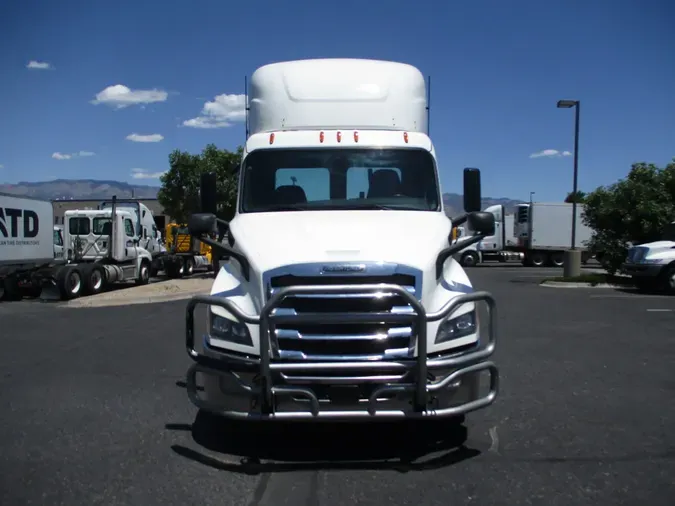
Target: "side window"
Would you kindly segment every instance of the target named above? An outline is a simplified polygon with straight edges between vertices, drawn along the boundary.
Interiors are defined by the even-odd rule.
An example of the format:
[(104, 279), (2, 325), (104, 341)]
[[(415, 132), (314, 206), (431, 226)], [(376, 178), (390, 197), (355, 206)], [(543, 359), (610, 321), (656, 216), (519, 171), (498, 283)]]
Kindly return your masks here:
[(60, 230), (54, 230), (53, 235), (53, 241), (56, 246), (62, 246), (63, 242)]
[[(304, 169), (282, 168), (275, 171), (275, 189), (279, 195), (282, 191), (287, 195), (293, 197), (294, 203), (301, 203), (303, 194), (304, 198), (307, 202), (315, 201), (330, 200), (330, 171), (326, 168), (308, 168)], [(295, 191), (288, 187), (298, 187)]]
[(146, 239), (147, 239), (148, 235), (148, 232), (147, 227), (143, 227), (143, 238)]
[(157, 238), (157, 230), (156, 225), (153, 224), (152, 229), (152, 238)]
[(124, 220), (125, 232), (126, 236), (129, 237), (134, 237), (134, 228), (132, 220), (131, 220), (127, 218)]
[(69, 222), (69, 231), (70, 235), (88, 235), (91, 229), (90, 226), (90, 219), (87, 217), (72, 217), (68, 220)]
[(110, 225), (112, 222), (111, 218), (103, 217), (98, 217), (93, 219), (93, 233), (96, 235), (100, 235), (109, 234), (111, 229)]

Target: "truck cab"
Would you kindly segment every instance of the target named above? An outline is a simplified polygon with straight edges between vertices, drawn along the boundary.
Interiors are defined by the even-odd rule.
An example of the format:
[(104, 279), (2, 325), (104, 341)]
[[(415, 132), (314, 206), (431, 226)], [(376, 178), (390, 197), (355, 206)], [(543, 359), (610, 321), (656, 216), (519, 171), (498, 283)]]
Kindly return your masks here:
[[(136, 200), (116, 200), (116, 207), (121, 210), (125, 210), (131, 213), (134, 226), (135, 235), (139, 240), (139, 246), (156, 256), (162, 253), (161, 242), (161, 235), (157, 229), (153, 213), (145, 204)], [(104, 201), (99, 205), (99, 209), (112, 209), (112, 201)]]
[[(451, 257), (458, 249), (450, 244), (453, 222), (444, 213), (435, 150), (427, 131), (427, 102), (425, 81), (418, 69), (406, 64), (369, 60), (327, 59), (276, 63), (261, 67), (251, 76), (247, 124), (249, 132), (240, 169), (236, 213), (231, 222), (220, 222), (214, 214), (202, 213), (189, 217), (189, 232), (226, 257), (208, 296), (195, 296), (188, 304), (186, 346), (194, 363), (187, 373), (188, 396), (202, 411), (230, 418), (314, 420), (437, 417), (459, 420), (467, 413), (490, 405), (498, 395), (498, 368), (488, 359), (495, 349), (493, 299), (489, 293), (475, 290), (461, 266)], [(494, 233), (494, 215), (480, 212), (480, 178), (477, 168), (465, 170), (465, 213), (454, 221), (475, 231), (477, 240)], [(208, 305), (207, 332), (197, 347), (194, 332), (194, 309), (199, 304)], [(220, 224), (228, 227), (226, 243), (210, 239)], [(479, 392), (480, 373), (489, 373), (489, 390)], [(479, 302), (487, 305), (487, 319), (479, 310)], [(203, 209), (215, 208), (214, 202), (202, 202)]]

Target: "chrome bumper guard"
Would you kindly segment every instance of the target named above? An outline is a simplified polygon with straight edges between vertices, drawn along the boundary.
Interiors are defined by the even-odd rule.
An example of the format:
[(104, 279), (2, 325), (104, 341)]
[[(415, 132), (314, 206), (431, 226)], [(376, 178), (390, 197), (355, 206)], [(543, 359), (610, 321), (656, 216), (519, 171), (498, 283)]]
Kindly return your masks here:
[[(188, 303), (186, 311), (186, 347), (188, 354), (194, 361), (187, 374), (187, 391), (191, 402), (199, 408), (228, 418), (245, 419), (273, 419), (318, 420), (443, 417), (453, 417), (483, 408), (493, 403), (499, 391), (499, 374), (496, 365), (486, 359), (493, 354), (496, 342), (496, 303), (489, 292), (475, 292), (457, 296), (436, 312), (427, 314), (421, 303), (402, 286), (390, 284), (371, 284), (366, 285), (288, 286), (271, 295), (258, 317), (244, 313), (228, 299), (211, 296), (194, 296)], [(348, 293), (377, 293), (382, 291), (393, 292), (405, 298), (415, 311), (407, 314), (383, 313), (349, 313), (349, 322), (416, 323), (415, 345), (417, 349), (417, 357), (405, 360), (353, 361), (288, 361), (275, 358), (277, 346), (269, 325), (289, 317), (272, 314), (283, 300), (293, 295)], [(243, 322), (260, 326), (260, 357), (252, 358), (221, 351), (206, 355), (195, 350), (194, 311), (198, 304), (220, 306)], [(488, 311), (487, 344), (480, 349), (440, 358), (427, 358), (427, 323), (444, 319), (464, 303), (486, 302)], [(381, 386), (372, 392), (366, 402), (366, 410), (323, 410), (318, 397), (311, 387), (285, 384), (286, 374), (294, 372), (326, 372), (362, 375), (378, 371), (402, 374), (402, 376), (376, 376), (372, 379), (381, 378)], [(198, 392), (197, 373), (226, 376), (234, 380), (242, 392), (251, 396), (251, 409), (247, 411), (236, 411), (201, 398)], [(489, 394), (459, 405), (434, 410), (428, 403), (430, 394), (452, 388), (463, 376), (488, 370), (490, 377)], [(334, 385), (368, 380), (368, 376), (352, 377), (321, 376), (303, 377), (309, 385)], [(377, 409), (381, 398), (391, 394), (408, 396), (412, 401), (412, 409)], [(277, 411), (275, 407), (280, 397), (291, 397), (304, 400), (308, 410)], [(294, 321), (305, 323), (337, 319), (335, 313), (306, 313), (292, 317)], [(439, 382), (429, 384), (428, 379), (430, 372), (451, 369), (451, 373)], [(256, 373), (254, 384), (247, 384), (239, 379), (238, 372)]]

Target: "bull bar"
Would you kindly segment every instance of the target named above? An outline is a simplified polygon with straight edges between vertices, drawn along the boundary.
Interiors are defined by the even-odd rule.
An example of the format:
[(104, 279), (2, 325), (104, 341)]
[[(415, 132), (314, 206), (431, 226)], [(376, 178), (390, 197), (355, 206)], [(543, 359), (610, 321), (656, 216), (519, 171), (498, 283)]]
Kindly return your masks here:
[[(490, 293), (482, 291), (459, 295), (450, 300), (437, 312), (427, 313), (419, 300), (400, 285), (381, 283), (377, 284), (347, 285), (289, 286), (280, 289), (271, 296), (258, 315), (246, 314), (230, 300), (221, 297), (198, 295), (189, 299), (186, 310), (186, 347), (188, 355), (195, 363), (188, 369), (186, 381), (188, 396), (192, 403), (199, 408), (228, 418), (239, 419), (259, 419), (326, 420), (398, 418), (454, 417), (483, 408), (493, 403), (499, 391), (499, 373), (495, 363), (485, 360), (493, 354), (496, 343), (496, 302)], [(367, 312), (342, 314), (349, 322), (417, 323), (413, 339), (417, 355), (409, 359), (370, 361), (283, 361), (272, 359), (277, 346), (269, 325), (290, 317), (272, 314), (284, 299), (296, 295), (353, 293), (376, 293), (384, 291), (396, 293), (405, 299), (415, 311), (410, 313), (381, 313)], [(413, 381), (390, 384), (385, 381), (371, 393), (367, 400), (367, 408), (358, 410), (322, 410), (317, 396), (311, 388), (295, 385), (274, 385), (273, 373), (284, 378), (284, 373), (299, 371), (307, 372), (332, 371), (359, 373), (385, 371), (404, 373), (402, 380), (412, 375)], [(254, 358), (218, 350), (212, 357), (195, 350), (194, 311), (198, 304), (217, 306), (225, 309), (242, 322), (260, 326), (260, 356)], [(488, 310), (487, 343), (483, 348), (457, 354), (429, 359), (427, 351), (427, 323), (445, 319), (464, 303), (485, 301)], [(233, 377), (241, 390), (251, 395), (259, 409), (247, 411), (236, 411), (199, 397), (196, 373)], [(490, 376), (489, 393), (460, 405), (439, 409), (428, 409), (429, 394), (449, 388), (464, 376), (488, 370)], [(376, 409), (381, 397), (388, 394), (402, 394), (412, 396), (412, 409)], [(309, 410), (275, 412), (275, 398), (289, 396), (303, 399), (309, 406)], [(304, 313), (292, 317), (294, 321), (306, 323), (334, 320), (339, 313)], [(456, 369), (438, 383), (428, 384), (428, 372), (441, 369)], [(357, 378), (315, 376), (310, 383), (331, 385)], [(234, 372), (256, 373), (256, 385), (244, 384)]]

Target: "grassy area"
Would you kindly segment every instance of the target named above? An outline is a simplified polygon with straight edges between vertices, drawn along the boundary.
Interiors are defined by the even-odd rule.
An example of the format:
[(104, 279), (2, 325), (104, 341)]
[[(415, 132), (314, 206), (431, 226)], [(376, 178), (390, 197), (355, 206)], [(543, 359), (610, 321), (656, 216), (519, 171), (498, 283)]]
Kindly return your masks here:
[(623, 276), (618, 276), (601, 273), (588, 273), (590, 274), (585, 274), (575, 277), (555, 277), (544, 280), (543, 282), (550, 281), (560, 282), (581, 283), (588, 283), (592, 286), (600, 284), (605, 284), (625, 286), (632, 286), (633, 284), (631, 278)]

